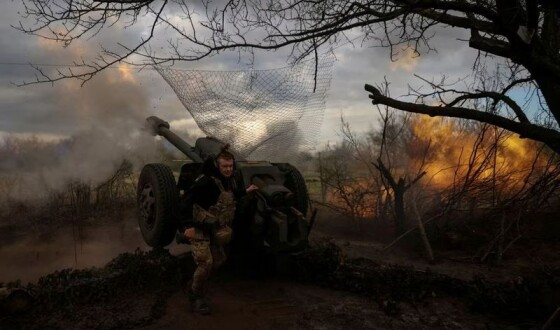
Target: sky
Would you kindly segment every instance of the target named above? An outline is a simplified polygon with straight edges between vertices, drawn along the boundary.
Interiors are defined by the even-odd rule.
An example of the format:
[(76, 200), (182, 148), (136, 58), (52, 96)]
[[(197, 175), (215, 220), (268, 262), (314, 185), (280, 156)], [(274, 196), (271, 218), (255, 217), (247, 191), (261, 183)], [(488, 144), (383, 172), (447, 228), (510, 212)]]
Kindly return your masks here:
[[(60, 44), (21, 33), (10, 25), (19, 25), (21, 5), (18, 1), (1, 1), (0, 6), (0, 136), (36, 136), (43, 139), (55, 140), (94, 130), (128, 139), (140, 127), (147, 116), (156, 115), (170, 122), (172, 128), (180, 135), (202, 136), (196, 124), (167, 83), (153, 70), (139, 71), (122, 66), (106, 70), (81, 87), (78, 81), (66, 80), (52, 84), (43, 84), (18, 87), (13, 84), (32, 80), (36, 72), (26, 63), (45, 64), (64, 64), (95, 54), (99, 42), (112, 47), (119, 41), (135, 40), (146, 31), (146, 26), (141, 24), (125, 29), (117, 29), (89, 40), (81, 40), (64, 49)], [(355, 132), (363, 132), (376, 125), (378, 117), (376, 108), (371, 104), (363, 87), (365, 83), (374, 84), (381, 83), (385, 79), (390, 82), (391, 96), (398, 96), (406, 93), (408, 84), (418, 84), (415, 74), (429, 78), (439, 78), (443, 73), (452, 80), (469, 74), (471, 65), (476, 53), (468, 48), (467, 42), (457, 40), (466, 37), (465, 32), (439, 27), (432, 45), (438, 52), (423, 53), (418, 57), (406, 50), (398, 61), (392, 63), (388, 49), (359, 45), (359, 39), (354, 46), (347, 44), (333, 50), (337, 60), (334, 65), (331, 87), (327, 99), (323, 122), (316, 142), (319, 147), (339, 140), (340, 120), (342, 115)], [(179, 63), (179, 67), (189, 69), (237, 70), (247, 68), (234, 54), (224, 54), (199, 62)], [(286, 52), (258, 53), (254, 63), (256, 69), (270, 69), (286, 66)]]

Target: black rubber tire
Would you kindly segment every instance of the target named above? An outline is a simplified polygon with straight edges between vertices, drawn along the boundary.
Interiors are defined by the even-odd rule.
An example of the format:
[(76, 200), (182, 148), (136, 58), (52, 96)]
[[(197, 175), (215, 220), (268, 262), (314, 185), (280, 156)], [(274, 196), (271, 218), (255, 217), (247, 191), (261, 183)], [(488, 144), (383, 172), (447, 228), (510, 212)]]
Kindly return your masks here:
[(163, 247), (169, 245), (175, 236), (177, 228), (177, 220), (179, 205), (179, 195), (174, 176), (172, 171), (167, 165), (154, 163), (145, 165), (142, 170), (138, 181), (137, 192), (138, 220), (141, 233), (145, 242), (152, 247)]
[(280, 165), (280, 169), (284, 172), (285, 178), (284, 186), (295, 194), (294, 207), (301, 212), (305, 216), (307, 213), (309, 200), (307, 187), (304, 179), (302, 175), (297, 168), (290, 164), (285, 163)]

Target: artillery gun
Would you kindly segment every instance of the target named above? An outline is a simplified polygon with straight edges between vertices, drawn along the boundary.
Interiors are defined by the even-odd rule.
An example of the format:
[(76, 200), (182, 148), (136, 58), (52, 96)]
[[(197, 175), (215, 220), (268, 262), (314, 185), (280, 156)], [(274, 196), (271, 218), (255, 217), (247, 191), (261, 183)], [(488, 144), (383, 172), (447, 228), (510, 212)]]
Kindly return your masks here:
[[(309, 234), (314, 217), (309, 222), (305, 216), (308, 210), (308, 192), (304, 179), (299, 171), (288, 163), (273, 163), (262, 160), (247, 160), (234, 152), (237, 183), (246, 187), (255, 183), (259, 188), (255, 197), (239, 201), (233, 226), (232, 253), (249, 249), (265, 250), (277, 254), (288, 254), (301, 251), (307, 247)], [(196, 179), (202, 172), (204, 161), (218, 152), (224, 143), (212, 137), (197, 138), (194, 148), (171, 131), (169, 123), (157, 117), (153, 116), (146, 119), (146, 127), (152, 134), (162, 136), (192, 160), (182, 165), (177, 182), (171, 169), (163, 164), (146, 164), (142, 170), (138, 181), (137, 194), (139, 225), (144, 241), (152, 247), (163, 247), (169, 245), (177, 235), (177, 228), (180, 220), (192, 219), (192, 203), (189, 191)]]

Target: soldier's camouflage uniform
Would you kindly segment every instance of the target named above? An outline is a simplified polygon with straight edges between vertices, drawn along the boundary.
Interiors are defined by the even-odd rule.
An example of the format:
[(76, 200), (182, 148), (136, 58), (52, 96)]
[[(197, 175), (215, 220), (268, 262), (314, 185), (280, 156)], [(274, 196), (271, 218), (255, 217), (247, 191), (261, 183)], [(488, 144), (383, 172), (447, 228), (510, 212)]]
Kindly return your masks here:
[(191, 241), (191, 246), (194, 259), (197, 267), (193, 275), (192, 290), (196, 295), (203, 296), (206, 292), (207, 282), (212, 269), (216, 269), (226, 261), (226, 254), (224, 248), (231, 240), (232, 234), (232, 224), (235, 212), (235, 207), (234, 192), (226, 190), (219, 179), (212, 177), (220, 191), (217, 203), (206, 210), (205, 210), (196, 203), (193, 208), (193, 219), (199, 223), (203, 223), (213, 218), (219, 223), (218, 228), (213, 234), (204, 233), (202, 229), (196, 228), (194, 237)]

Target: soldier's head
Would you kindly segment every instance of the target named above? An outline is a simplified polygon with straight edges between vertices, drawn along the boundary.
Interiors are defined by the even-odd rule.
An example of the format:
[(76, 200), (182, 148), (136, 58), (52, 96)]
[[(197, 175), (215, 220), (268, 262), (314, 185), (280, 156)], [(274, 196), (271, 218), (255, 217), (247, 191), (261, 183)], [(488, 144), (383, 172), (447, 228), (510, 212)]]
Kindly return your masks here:
[(229, 150), (229, 144), (227, 144), (222, 147), (220, 151), (216, 157), (216, 166), (219, 172), (223, 177), (228, 178), (232, 176), (234, 171), (234, 158), (233, 154)]

